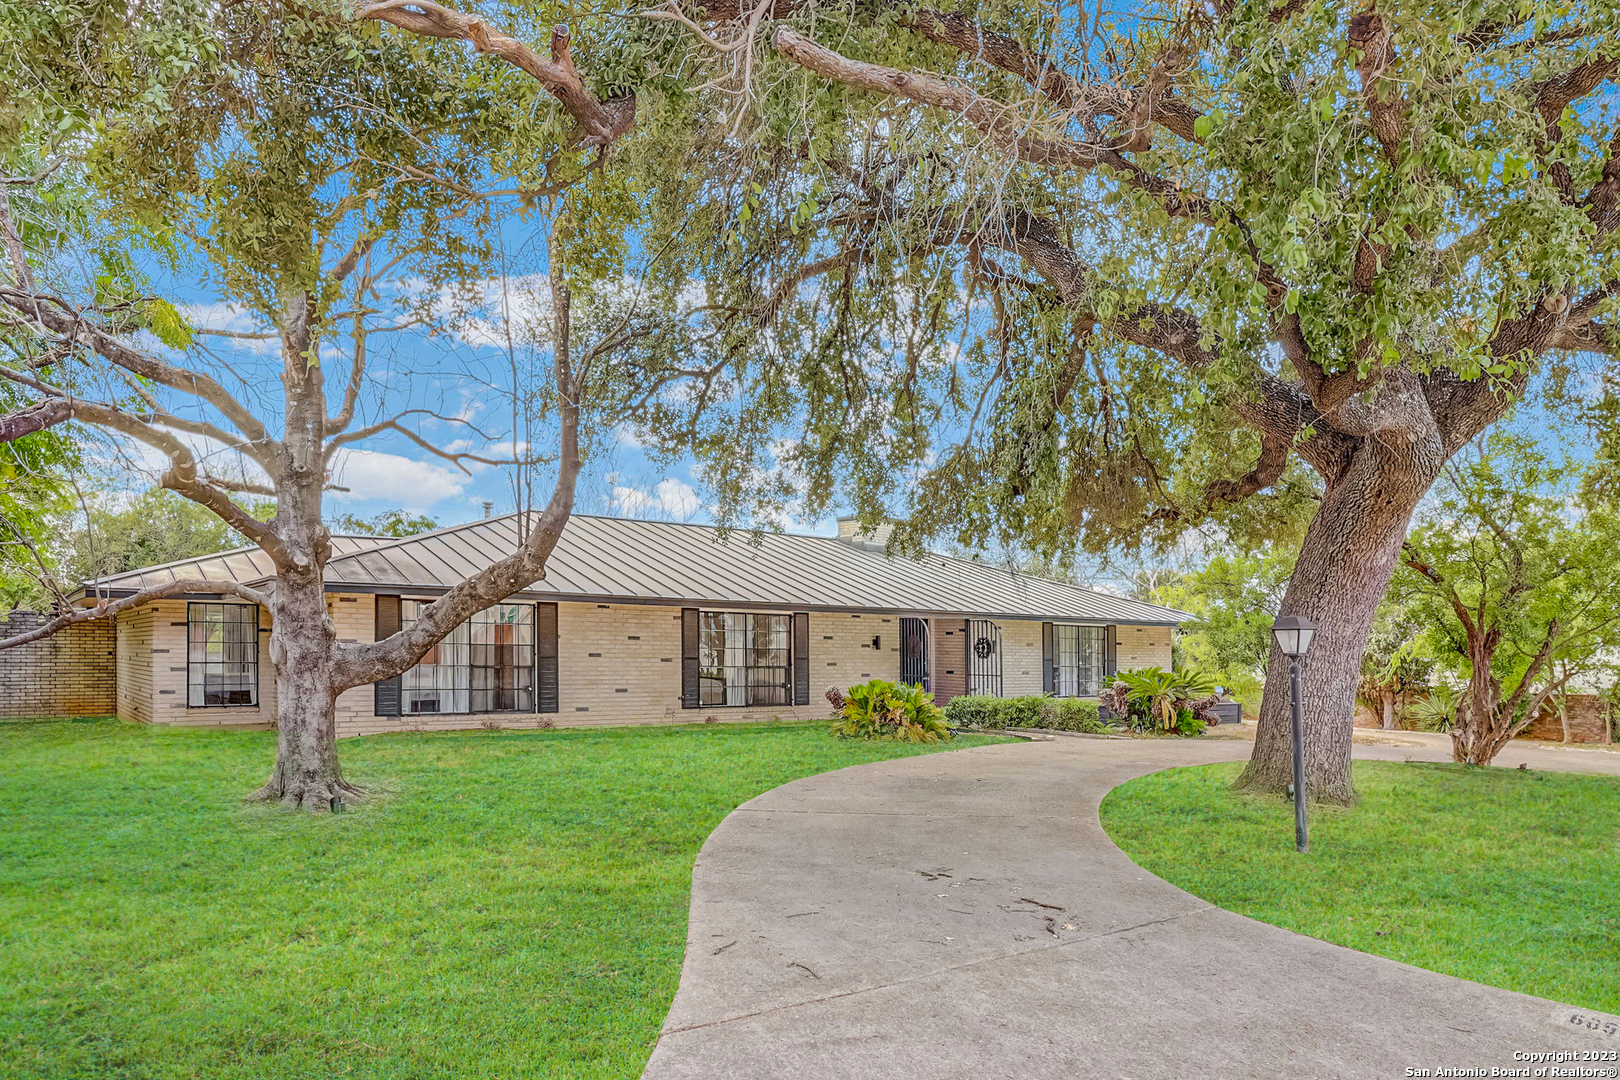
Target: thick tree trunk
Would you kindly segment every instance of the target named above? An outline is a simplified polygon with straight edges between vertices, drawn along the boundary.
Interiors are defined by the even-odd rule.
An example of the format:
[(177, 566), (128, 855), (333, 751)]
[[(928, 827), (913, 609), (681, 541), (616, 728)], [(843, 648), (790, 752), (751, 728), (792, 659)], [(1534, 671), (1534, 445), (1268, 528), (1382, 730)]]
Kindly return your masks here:
[(343, 780), (335, 744), (335, 703), (337, 692), (333, 679), (335, 630), (326, 607), (321, 574), (283, 572), (278, 578), (272, 609), (273, 621), (269, 653), (275, 666), (276, 716), (278, 731), (277, 759), (269, 781), (249, 798), (281, 802), (291, 809), (332, 810), (334, 800), (357, 800), (364, 792)]
[[(1350, 769), (1354, 706), (1360, 667), (1374, 613), (1389, 584), (1414, 508), (1436, 478), (1442, 459), (1438, 446), (1416, 455), (1410, 446), (1397, 456), (1370, 439), (1356, 454), (1345, 474), (1329, 487), (1309, 528), (1279, 614), (1298, 614), (1313, 621), (1318, 629), (1303, 665), (1304, 752), (1307, 796), (1312, 801), (1347, 804), (1355, 799)], [(1252, 791), (1283, 792), (1292, 781), (1289, 663), (1273, 643), (1254, 751), (1237, 785)]]
[(1396, 693), (1392, 691), (1387, 690), (1382, 693), (1382, 726), (1384, 730), (1392, 730), (1396, 727), (1395, 718)]
[(326, 466), (324, 455), (325, 404), (320, 366), (314, 360), (307, 295), (297, 291), (284, 297), (282, 327), (283, 385), (287, 409), (285, 448), (275, 479), (278, 511), (268, 524), (280, 542), (272, 606), (271, 659), (275, 667), (278, 744), (276, 762), (269, 780), (250, 799), (278, 800), (291, 809), (334, 810), (336, 800), (360, 799), (364, 792), (342, 779), (335, 744), (335, 699), (342, 687), (335, 679), (338, 660), (335, 629), (326, 605), (323, 570), (330, 555), (329, 534), (322, 521)]

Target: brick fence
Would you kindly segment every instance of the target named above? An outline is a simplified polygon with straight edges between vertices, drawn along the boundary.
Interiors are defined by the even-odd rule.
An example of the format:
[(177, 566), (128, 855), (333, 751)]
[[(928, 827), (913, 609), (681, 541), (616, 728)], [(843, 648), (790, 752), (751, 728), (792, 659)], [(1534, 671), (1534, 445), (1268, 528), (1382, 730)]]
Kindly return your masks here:
[[(1611, 718), (1612, 708), (1600, 695), (1572, 694), (1565, 698), (1570, 742), (1609, 744), (1612, 740)], [(1523, 733), (1523, 737), (1561, 741), (1564, 736), (1556, 700), (1543, 709)]]
[[(38, 717), (112, 714), (115, 710), (114, 626), (108, 620), (97, 620), (73, 625), (47, 638), (0, 652), (0, 717)], [(48, 616), (32, 612), (14, 611), (0, 622), (0, 639), (27, 631), (43, 623)]]

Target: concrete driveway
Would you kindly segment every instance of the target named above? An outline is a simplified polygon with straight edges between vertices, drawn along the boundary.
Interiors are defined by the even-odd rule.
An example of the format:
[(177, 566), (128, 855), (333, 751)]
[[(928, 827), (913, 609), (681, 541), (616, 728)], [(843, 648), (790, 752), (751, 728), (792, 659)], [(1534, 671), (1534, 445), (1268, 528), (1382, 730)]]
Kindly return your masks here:
[[(1515, 1052), (1620, 1051), (1620, 1021), (1422, 970), (1307, 938), (1215, 908), (1138, 868), (1105, 837), (1096, 810), (1105, 792), (1131, 777), (1175, 766), (1244, 758), (1250, 746), (1238, 741), (1111, 741), (1068, 737), (877, 763), (796, 781), (760, 796), (726, 817), (696, 861), (687, 954), (678, 992), (644, 1076), (650, 1080), (813, 1080), (1177, 1078), (1369, 1078), (1440, 1075), (1442, 1068), (1514, 1067)], [(1620, 772), (1620, 753), (1525, 749), (1531, 767)], [(1444, 743), (1357, 747), (1358, 757), (1444, 760)], [(1517, 747), (1498, 760), (1517, 766)]]

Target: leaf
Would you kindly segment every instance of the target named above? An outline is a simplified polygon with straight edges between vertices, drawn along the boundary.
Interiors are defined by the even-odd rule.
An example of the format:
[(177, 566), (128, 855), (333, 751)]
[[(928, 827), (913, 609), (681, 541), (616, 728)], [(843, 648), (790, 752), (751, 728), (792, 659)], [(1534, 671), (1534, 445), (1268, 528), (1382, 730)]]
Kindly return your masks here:
[(1203, 139), (1208, 137), (1212, 133), (1214, 125), (1214, 120), (1210, 115), (1206, 114), (1196, 118), (1194, 125), (1194, 133), (1197, 138)]
[(195, 331), (171, 302), (161, 299), (151, 299), (147, 306), (149, 329), (164, 345), (177, 350), (184, 350), (190, 347)]

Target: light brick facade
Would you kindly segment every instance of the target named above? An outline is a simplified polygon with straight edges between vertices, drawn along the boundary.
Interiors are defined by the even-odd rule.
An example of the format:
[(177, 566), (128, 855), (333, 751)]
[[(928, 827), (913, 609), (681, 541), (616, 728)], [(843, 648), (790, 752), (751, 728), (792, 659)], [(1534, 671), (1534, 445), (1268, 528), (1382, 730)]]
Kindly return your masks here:
[[(338, 696), (336, 723), (340, 737), (392, 731), (474, 728), (488, 723), (509, 726), (675, 723), (824, 718), (830, 712), (823, 692), (876, 677), (896, 679), (899, 672), (899, 613), (809, 612), (809, 704), (793, 706), (683, 708), (681, 704), (681, 607), (668, 604), (560, 602), (558, 606), (558, 662), (559, 710), (555, 713), (376, 716), (372, 686), (355, 687)], [(218, 726), (268, 725), (274, 718), (274, 680), (268, 654), (269, 614), (260, 611), (259, 706), (191, 708), (186, 703), (186, 602), (161, 601), (117, 619), (117, 714), (125, 719), (149, 723)], [(1042, 692), (1042, 633), (1039, 621), (999, 620), (1003, 645), (1003, 691), (1006, 696)], [(941, 690), (964, 684), (965, 652), (961, 619), (932, 618), (933, 672)], [(1120, 668), (1170, 664), (1170, 627), (1120, 626), (1118, 652)], [(340, 641), (373, 641), (377, 604), (371, 594), (328, 594), (328, 606)], [(707, 610), (751, 610), (745, 606), (708, 605)]]
[[(0, 716), (21, 717), (104, 715), (114, 710), (114, 628), (104, 620), (75, 624), (41, 640), (0, 652)], [(47, 622), (47, 615), (18, 611), (0, 620), (0, 639), (30, 631)]]

